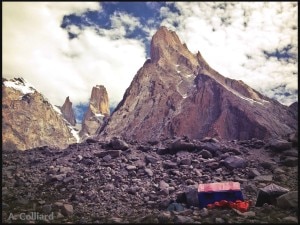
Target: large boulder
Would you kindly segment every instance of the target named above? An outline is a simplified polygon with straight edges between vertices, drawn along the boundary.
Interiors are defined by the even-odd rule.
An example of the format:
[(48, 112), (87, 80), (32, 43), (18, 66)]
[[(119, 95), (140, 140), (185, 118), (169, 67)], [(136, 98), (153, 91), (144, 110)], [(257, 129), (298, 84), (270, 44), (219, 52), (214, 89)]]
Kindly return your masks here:
[(298, 157), (286, 156), (288, 157), (286, 157), (281, 161), (280, 162), (281, 164), (289, 167), (294, 167), (298, 165)]
[(247, 166), (247, 162), (244, 158), (237, 156), (230, 156), (226, 158), (225, 158), (222, 164), (224, 164), (227, 168), (232, 169), (239, 168), (243, 168)]
[(185, 189), (186, 202), (188, 206), (190, 206), (199, 207), (198, 192), (197, 187), (198, 189), (197, 185), (190, 185), (192, 186), (187, 186), (186, 191)]
[(110, 140), (109, 147), (110, 147), (115, 150), (127, 150), (129, 147), (127, 143), (123, 140), (116, 137), (114, 137)]
[(284, 209), (293, 208), (298, 208), (298, 191), (292, 191), (278, 197), (277, 200), (277, 206)]
[(291, 141), (293, 145), (294, 146), (298, 146), (298, 131), (295, 132), (291, 134), (290, 133), (289, 140), (290, 141)]
[(281, 152), (292, 148), (292, 143), (285, 140), (280, 140), (274, 139), (269, 142), (269, 148), (274, 151), (279, 152)]

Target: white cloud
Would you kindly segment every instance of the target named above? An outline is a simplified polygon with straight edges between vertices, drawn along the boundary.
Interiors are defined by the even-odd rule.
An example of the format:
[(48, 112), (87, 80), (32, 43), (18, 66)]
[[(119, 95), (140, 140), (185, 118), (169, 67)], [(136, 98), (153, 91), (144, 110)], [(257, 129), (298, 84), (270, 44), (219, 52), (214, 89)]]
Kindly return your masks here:
[[(81, 29), (73, 25), (68, 26), (66, 31), (60, 27), (64, 15), (73, 13), (80, 15), (88, 10), (102, 11), (105, 15), (100, 3), (94, 2), (52, 2), (25, 3), (21, 2), (3, 2), (3, 36), (3, 50), (2, 55), (3, 75), (7, 77), (21, 76), (30, 82), (54, 104), (61, 105), (68, 95), (74, 104), (87, 101), (90, 96), (92, 87), (98, 84), (106, 85), (110, 100), (113, 104), (117, 104), (139, 68), (143, 65), (146, 55), (143, 42), (124, 37), (138, 27), (146, 32), (149, 42), (156, 30), (155, 25), (159, 19), (163, 19), (161, 24), (173, 29), (192, 52), (200, 51), (203, 56), (212, 67), (225, 76), (241, 80), (270, 97), (275, 96), (275, 88), (281, 85), (285, 86), (285, 91), (296, 93), (298, 89), (297, 74), (297, 58), (288, 63), (271, 58), (267, 59), (262, 51), (272, 52), (291, 45), (290, 53), (298, 56), (297, 21), (297, 2), (250, 2), (231, 3), (209, 2), (170, 2), (160, 9), (161, 18), (149, 18), (146, 24), (142, 24), (138, 18), (124, 12), (114, 12), (109, 18), (112, 24), (112, 29), (96, 28), (87, 27)], [(287, 104), (298, 98), (295, 94), (285, 98), (276, 96), (282, 103)], [(149, 8), (158, 9), (159, 4), (148, 2)], [(69, 41), (67, 31), (77, 35), (77, 37)], [(173, 3), (181, 13), (174, 12), (169, 8)]]
[[(193, 52), (197, 52), (199, 50), (208, 63), (215, 69), (223, 75), (235, 79), (242, 80), (252, 87), (271, 97), (275, 97), (283, 103), (288, 105), (291, 101), (296, 99), (295, 95), (280, 99), (270, 90), (280, 84), (285, 85), (287, 91), (293, 92), (298, 90), (297, 60), (291, 60), (291, 63), (286, 63), (272, 58), (266, 59), (262, 51), (274, 52), (290, 45), (292, 46), (290, 53), (297, 56), (298, 49), (297, 32), (298, 28), (297, 19), (297, 7), (294, 7), (295, 3), (287, 2), (259, 2), (227, 3), (203, 2), (176, 2), (175, 5), (180, 11), (180, 16), (166, 8), (161, 8), (161, 16), (165, 18), (161, 24), (175, 30), (183, 42), (187, 44), (188, 48)], [(174, 26), (174, 21), (180, 25), (176, 28)]]
[[(103, 29), (97, 31), (108, 36), (99, 36), (96, 29), (86, 28), (81, 30), (74, 26), (70, 26), (68, 30), (78, 35), (78, 38), (70, 40), (68, 38), (67, 31), (62, 29), (60, 26), (63, 16), (72, 13), (80, 14), (88, 10), (102, 10), (100, 4), (95, 2), (61, 3), (38, 3), (4, 2), (3, 7), (3, 76), (9, 78), (17, 76), (22, 76), (31, 83), (54, 104), (61, 106), (68, 95), (75, 106), (80, 102), (87, 102), (91, 93), (92, 87), (98, 84), (103, 84), (107, 89), (111, 103), (116, 104), (120, 101), (126, 89), (139, 68), (142, 66), (145, 60), (145, 52), (143, 44), (139, 41), (127, 39), (120, 35), (120, 30), (124, 24), (120, 24), (115, 29), (107, 30)], [(125, 19), (125, 24), (129, 26), (129, 30), (138, 25), (137, 20), (124, 14), (120, 14), (119, 20)], [(112, 34), (117, 34), (118, 39)]]
[(131, 32), (138, 27), (142, 27), (141, 26), (139, 19), (133, 16), (123, 12), (116, 12), (109, 18), (111, 19), (112, 27), (112, 28), (119, 29), (123, 27), (127, 27), (130, 32)]

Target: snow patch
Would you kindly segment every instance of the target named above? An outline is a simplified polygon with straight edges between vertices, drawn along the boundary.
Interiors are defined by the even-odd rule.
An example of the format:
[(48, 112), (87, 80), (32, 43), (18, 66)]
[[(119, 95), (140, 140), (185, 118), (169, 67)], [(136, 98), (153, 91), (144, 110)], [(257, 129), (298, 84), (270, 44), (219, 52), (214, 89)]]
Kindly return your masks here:
[(56, 106), (51, 104), (53, 108), (58, 114), (62, 115), (61, 110)]
[(71, 133), (76, 140), (77, 143), (80, 143), (80, 138), (78, 129), (75, 128), (77, 127), (73, 127), (62, 115), (62, 113), (60, 109), (56, 106), (50, 103), (57, 114), (60, 115), (60, 116), (64, 121), (68, 127), (70, 129)]
[(227, 89), (230, 91), (234, 94), (240, 98), (245, 100), (251, 103), (251, 104), (256, 103), (262, 105), (264, 105), (264, 102), (268, 102), (269, 101), (263, 100), (262, 101), (262, 102), (254, 100), (255, 99), (248, 98), (244, 96), (243, 96), (235, 91)]
[(22, 78), (15, 78), (9, 81), (4, 81), (4, 85), (7, 87), (9, 87), (19, 91), (23, 93), (24, 94), (33, 93), (35, 92), (35, 88), (30, 84), (27, 82)]
[(68, 126), (71, 130), (72, 135), (74, 136), (78, 144), (80, 142), (79, 131), (75, 130), (74, 127), (70, 126)]
[(188, 95), (187, 94), (183, 94), (182, 96), (184, 99), (188, 97)]
[(104, 117), (104, 115), (100, 113), (94, 115), (97, 117)]

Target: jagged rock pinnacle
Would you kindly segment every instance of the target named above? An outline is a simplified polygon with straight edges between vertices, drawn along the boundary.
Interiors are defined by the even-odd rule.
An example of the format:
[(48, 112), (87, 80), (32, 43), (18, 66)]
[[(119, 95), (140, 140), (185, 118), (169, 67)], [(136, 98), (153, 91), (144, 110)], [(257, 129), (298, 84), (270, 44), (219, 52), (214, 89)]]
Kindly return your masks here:
[(73, 126), (77, 125), (76, 124), (76, 121), (74, 112), (72, 108), (72, 103), (69, 98), (69, 96), (68, 96), (65, 101), (62, 107), (61, 108), (62, 113), (65, 119)]
[(92, 88), (91, 96), (88, 109), (87, 110), (84, 116), (84, 118), (82, 122), (82, 128), (79, 134), (83, 138), (88, 137), (86, 136), (94, 135), (99, 127), (101, 127), (104, 122), (105, 119), (109, 116), (110, 112), (109, 107), (109, 103), (108, 94), (105, 87), (102, 85), (96, 85), (96, 86)]

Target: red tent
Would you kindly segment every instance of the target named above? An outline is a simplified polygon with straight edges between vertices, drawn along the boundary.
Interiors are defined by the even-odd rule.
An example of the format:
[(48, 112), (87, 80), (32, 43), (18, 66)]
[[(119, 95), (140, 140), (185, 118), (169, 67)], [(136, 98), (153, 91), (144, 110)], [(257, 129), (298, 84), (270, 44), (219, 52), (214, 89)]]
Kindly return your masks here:
[(219, 182), (217, 183), (199, 184), (198, 189), (198, 196), (200, 209), (201, 208), (207, 207), (208, 204), (212, 204), (220, 201), (225, 200), (229, 202), (236, 202), (234, 201), (239, 200), (244, 201), (242, 193), (240, 189), (240, 183), (236, 182)]

